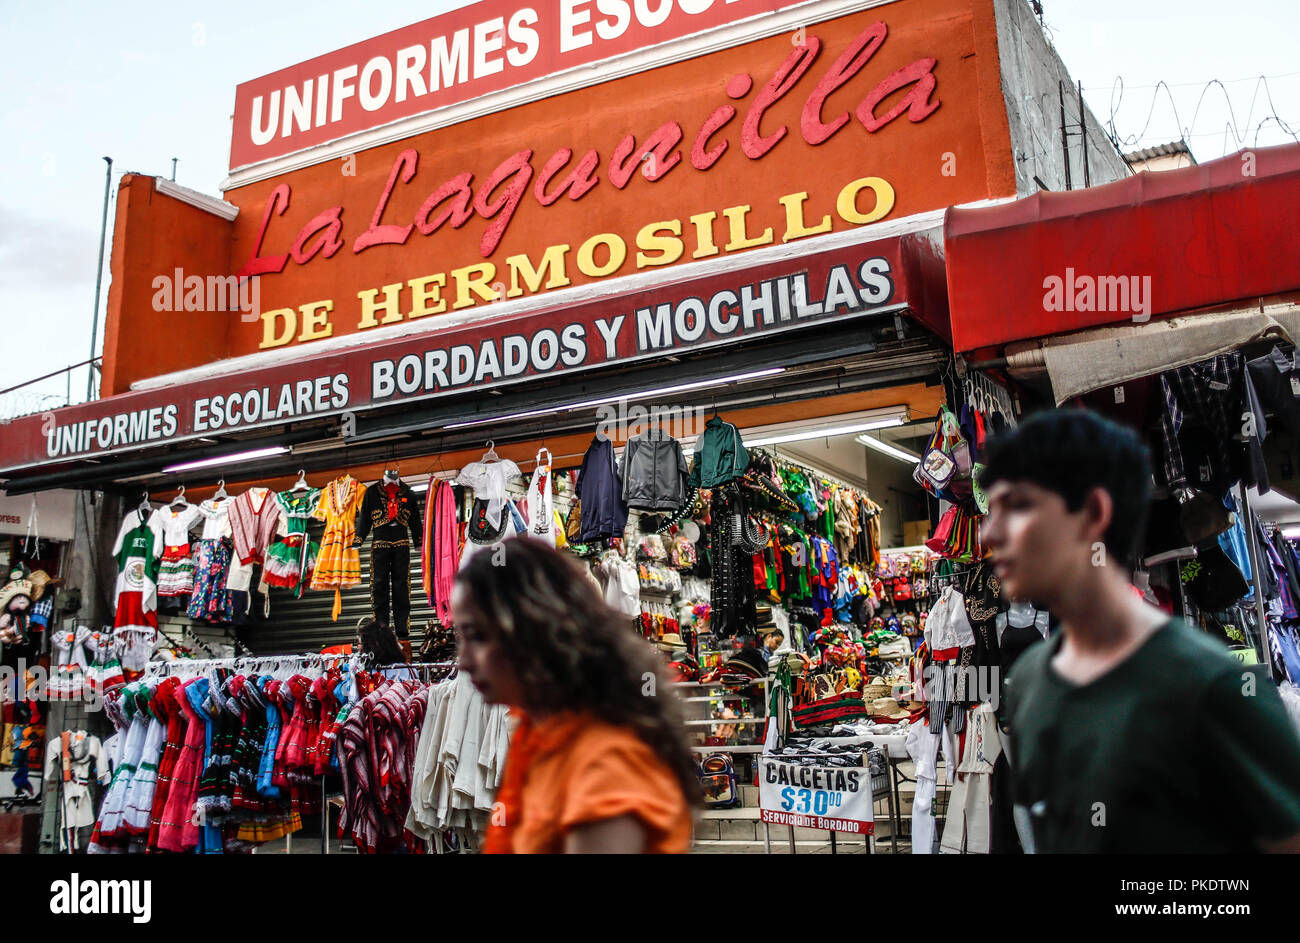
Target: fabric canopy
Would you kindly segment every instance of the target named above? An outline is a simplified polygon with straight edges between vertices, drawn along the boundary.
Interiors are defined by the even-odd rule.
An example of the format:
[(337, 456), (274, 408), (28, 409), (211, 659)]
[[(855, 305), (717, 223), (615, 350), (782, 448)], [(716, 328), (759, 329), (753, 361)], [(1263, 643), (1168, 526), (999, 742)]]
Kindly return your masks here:
[(1266, 307), (1259, 305), (1152, 322), (1094, 329), (1070, 335), (1055, 337), (1038, 342), (1057, 406), (1080, 394), (1201, 361), (1251, 342), (1268, 339), (1294, 343), (1300, 336), (1300, 304), (1286, 303)]
[(964, 352), (1112, 324), (1140, 324), (1174, 315), (1300, 291), (1295, 245), (1300, 225), (1300, 144), (1246, 151), (1206, 164), (1173, 171), (1141, 173), (1110, 184), (1067, 192), (1043, 192), (998, 206), (949, 209), (945, 221), (945, 249), (954, 349)]

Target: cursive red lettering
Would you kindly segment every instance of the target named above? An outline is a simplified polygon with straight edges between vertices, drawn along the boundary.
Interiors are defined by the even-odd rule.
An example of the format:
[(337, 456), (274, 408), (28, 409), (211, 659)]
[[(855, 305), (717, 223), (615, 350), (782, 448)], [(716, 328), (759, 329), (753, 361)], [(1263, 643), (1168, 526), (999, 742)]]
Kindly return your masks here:
[[(856, 115), (868, 132), (875, 133), (906, 110), (912, 123), (924, 120), (940, 106), (940, 101), (930, 102), (929, 98), (936, 86), (937, 82), (932, 70), (936, 62), (935, 58), (924, 58), (896, 71), (879, 83), (857, 108)], [(910, 83), (916, 83), (899, 102), (884, 115), (879, 117), (874, 114), (875, 109), (882, 100)]]
[[(475, 209), (484, 220), (491, 220), (481, 239), (480, 250), (482, 257), (487, 258), (493, 253), (502, 238), (525, 191), (533, 171), (529, 161), (533, 152), (526, 148), (506, 159), (490, 174), (475, 196)], [(494, 199), (493, 195), (498, 188), (502, 188), (501, 194)]]
[(880, 47), (887, 35), (887, 25), (882, 21), (878, 21), (866, 28), (836, 60), (815, 87), (805, 103), (801, 118), (801, 128), (804, 139), (811, 145), (820, 145), (836, 133), (849, 119), (848, 112), (843, 112), (829, 122), (822, 121), (822, 111), (826, 98), (860, 71)]
[[(336, 205), (320, 213), (305, 225), (291, 247), (290, 254), (295, 264), (305, 264), (322, 251), (325, 258), (331, 258), (344, 244), (341, 238), (342, 225), (340, 216), (343, 208)], [(307, 243), (314, 236), (318, 237), (308, 249)]]
[(729, 104), (720, 106), (706, 119), (697, 135), (691, 150), (691, 163), (698, 170), (706, 170), (719, 160), (730, 145), (725, 139), (711, 149), (705, 149), (710, 137), (728, 123), (736, 115), (736, 109)]
[(610, 158), (608, 175), (611, 182), (617, 189), (624, 189), (636, 170), (637, 162), (632, 159), (636, 146), (636, 140), (634, 135), (626, 134), (616, 146)]
[[(430, 235), (444, 224), (450, 220), (452, 228), (461, 228), (473, 215), (473, 195), (470, 184), (474, 176), (468, 171), (450, 179), (433, 192), (424, 202), (415, 217), (415, 224), (423, 235)], [(431, 214), (443, 201), (450, 201), (447, 206), (431, 219)]]
[(250, 259), (236, 274), (240, 278), (269, 273), (277, 273), (283, 270), (289, 258), (288, 254), (276, 256), (264, 257), (259, 254), (268, 228), (273, 215), (283, 215), (289, 205), (291, 191), (289, 185), (282, 183), (273, 190), (267, 203), (262, 222)]
[(668, 153), (679, 144), (683, 136), (682, 127), (675, 121), (669, 121), (659, 127), (648, 137), (642, 150), (642, 160), (648, 155), (654, 155), (648, 163), (645, 174), (647, 180), (656, 181), (662, 177), (681, 160), (681, 151), (675, 151), (670, 158)]
[(534, 188), (534, 196), (543, 207), (553, 205), (567, 190), (571, 200), (577, 200), (597, 185), (599, 177), (594, 176), (594, 172), (599, 163), (599, 154), (593, 149), (588, 151), (579, 162), (565, 177), (557, 189), (548, 194), (547, 189), (552, 179), (569, 160), (572, 155), (571, 149), (566, 147), (557, 151), (548, 161), (539, 173)]
[(788, 130), (785, 125), (779, 126), (772, 134), (765, 137), (761, 134), (760, 124), (765, 111), (788, 93), (812, 65), (820, 51), (821, 43), (817, 37), (807, 37), (805, 44), (796, 48), (775, 72), (772, 78), (759, 92), (747, 113), (741, 132), (741, 147), (746, 156), (752, 159), (760, 158), (785, 136)]
[(418, 154), (416, 150), (408, 148), (399, 154), (391, 170), (384, 190), (377, 204), (368, 229), (357, 237), (353, 245), (353, 253), (359, 253), (372, 246), (380, 244), (403, 244), (409, 237), (413, 228), (413, 223), (402, 226), (391, 224), (380, 225), (380, 221), (400, 175), (403, 183), (409, 183), (415, 174), (418, 163)]

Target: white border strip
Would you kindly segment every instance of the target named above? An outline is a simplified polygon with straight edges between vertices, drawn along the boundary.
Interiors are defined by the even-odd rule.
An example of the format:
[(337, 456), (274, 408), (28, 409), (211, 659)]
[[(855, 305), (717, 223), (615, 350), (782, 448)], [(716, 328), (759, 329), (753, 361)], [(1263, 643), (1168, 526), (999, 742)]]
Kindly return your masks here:
[(156, 191), (181, 201), (229, 221), (235, 219), (240, 211), (239, 207), (226, 201), (177, 184), (166, 178), (154, 177)]
[(716, 29), (690, 35), (636, 51), (576, 67), (463, 102), (415, 115), (288, 154), (232, 169), (219, 188), (226, 191), (436, 129), (580, 89), (604, 83), (658, 67), (703, 56), (808, 25), (893, 3), (901, 0), (814, 0), (776, 13), (760, 14)]

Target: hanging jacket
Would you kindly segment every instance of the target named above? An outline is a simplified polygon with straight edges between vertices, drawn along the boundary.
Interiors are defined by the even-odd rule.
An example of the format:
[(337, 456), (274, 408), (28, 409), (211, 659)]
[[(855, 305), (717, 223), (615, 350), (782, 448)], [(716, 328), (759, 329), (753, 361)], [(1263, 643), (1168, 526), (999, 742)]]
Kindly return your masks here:
[(682, 506), (687, 490), (688, 468), (680, 442), (656, 427), (643, 435), (630, 438), (627, 442), (619, 472), (623, 500), (630, 508), (653, 511), (676, 511)]
[(736, 427), (715, 415), (707, 423), (704, 433), (697, 442), (689, 479), (691, 485), (702, 488), (711, 488), (734, 480), (742, 476), (748, 467), (750, 459)]
[(412, 546), (419, 550), (422, 536), (421, 517), (418, 498), (408, 484), (400, 480), (391, 484), (382, 479), (367, 488), (356, 516), (355, 529), (355, 543), (360, 546), (373, 531), (374, 547), (391, 547)]
[(597, 433), (585, 454), (576, 485), (577, 496), (581, 503), (581, 520), (577, 543), (589, 543), (612, 537), (621, 538), (627, 525), (628, 510), (623, 501), (611, 440)]

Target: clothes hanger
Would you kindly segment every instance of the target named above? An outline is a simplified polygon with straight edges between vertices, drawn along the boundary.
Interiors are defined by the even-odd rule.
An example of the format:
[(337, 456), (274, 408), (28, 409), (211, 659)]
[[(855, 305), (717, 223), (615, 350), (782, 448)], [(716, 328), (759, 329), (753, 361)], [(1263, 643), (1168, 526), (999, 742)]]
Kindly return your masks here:
[(212, 499), (215, 504), (223, 500), (227, 500), (229, 496), (225, 488), (225, 484), (224, 479), (219, 479), (218, 488), (214, 494)]
[(305, 491), (311, 489), (305, 479), (305, 470), (299, 469), (297, 480), (290, 489), (290, 492)]
[(479, 461), (485, 464), (499, 461), (499, 457), (494, 448), (494, 440), (488, 440), (487, 445), (487, 449)]
[(176, 508), (177, 506), (188, 507), (189, 503), (185, 498), (185, 485), (181, 485), (176, 496), (169, 505), (170, 508)]

